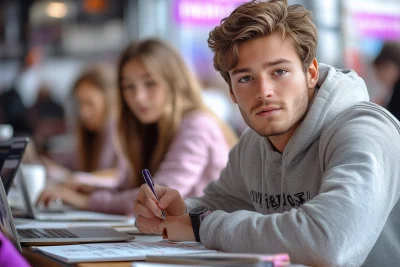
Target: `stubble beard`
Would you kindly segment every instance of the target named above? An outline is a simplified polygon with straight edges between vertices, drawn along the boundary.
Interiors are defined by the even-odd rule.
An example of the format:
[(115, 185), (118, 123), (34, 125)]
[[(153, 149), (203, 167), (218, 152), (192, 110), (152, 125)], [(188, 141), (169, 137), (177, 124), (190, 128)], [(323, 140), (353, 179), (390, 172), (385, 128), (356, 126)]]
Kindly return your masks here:
[[(246, 113), (239, 105), (239, 109), (246, 124), (261, 136), (266, 137), (278, 136), (287, 133), (293, 127), (298, 124), (303, 120), (306, 115), (310, 101), (309, 98), (307, 87), (302, 95), (293, 102), (293, 106), (292, 111), (288, 110), (288, 106), (284, 102), (279, 106), (283, 109), (280, 112), (286, 111), (290, 116), (287, 122), (281, 120), (285, 119), (283, 118), (279, 120), (272, 118), (264, 118), (269, 121), (267, 127), (259, 128), (250, 118), (250, 114)], [(268, 101), (264, 101), (264, 106), (268, 105)], [(281, 115), (280, 113), (276, 115)], [(262, 106), (261, 104), (258, 106)]]

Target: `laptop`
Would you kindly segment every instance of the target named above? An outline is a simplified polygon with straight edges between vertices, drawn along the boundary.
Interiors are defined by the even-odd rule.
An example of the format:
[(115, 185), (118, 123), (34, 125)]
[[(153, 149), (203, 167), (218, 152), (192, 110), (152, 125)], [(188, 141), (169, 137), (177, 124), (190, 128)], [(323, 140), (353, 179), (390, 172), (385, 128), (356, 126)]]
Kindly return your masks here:
[(20, 229), (16, 230), (15, 225), (7, 199), (5, 191), (2, 183), (0, 180), (0, 225), (1, 229), (14, 243), (21, 251), (21, 245), (37, 245), (70, 244), (84, 243), (105, 242), (125, 241), (133, 239), (135, 238), (133, 236), (128, 234), (119, 232), (109, 227), (80, 227), (64, 229)]
[(8, 141), (1, 143), (0, 148), (0, 169), (1, 167), (0, 174), (4, 188), (7, 196), (12, 185), (21, 160), (26, 147), (29, 140), (29, 138), (23, 137), (19, 137), (17, 138), (13, 138)]
[(2, 167), (5, 159), (8, 153), (11, 143), (11, 141), (4, 141), (0, 142), (0, 168)]
[(8, 146), (8, 151), (5, 157), (0, 173), (6, 194), (6, 196), (16, 176), (18, 176), (17, 181), (22, 196), (26, 211), (25, 217), (26, 217), (38, 220), (53, 221), (125, 221), (129, 220), (129, 217), (120, 215), (115, 215), (81, 210), (67, 209), (63, 211), (59, 209), (55, 210), (38, 210), (31, 201), (29, 195), (29, 190), (27, 187), (22, 171), (18, 169), (21, 160), (26, 147), (29, 141), (29, 138), (13, 138), (8, 142), (0, 144), (0, 158), (1, 156), (1, 150), (4, 154)]

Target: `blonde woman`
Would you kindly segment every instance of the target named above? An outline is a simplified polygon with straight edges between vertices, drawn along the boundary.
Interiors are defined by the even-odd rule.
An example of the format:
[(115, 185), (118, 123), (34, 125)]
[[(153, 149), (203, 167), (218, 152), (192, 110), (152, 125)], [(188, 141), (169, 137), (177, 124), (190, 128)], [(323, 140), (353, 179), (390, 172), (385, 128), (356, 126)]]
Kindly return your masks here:
[(113, 113), (112, 109), (115, 104), (115, 81), (114, 76), (111, 70), (104, 66), (97, 66), (87, 70), (77, 79), (73, 88), (73, 93), (78, 103), (79, 109), (79, 117), (77, 125), (77, 141), (78, 163), (75, 169), (86, 172), (92, 172), (101, 169), (115, 168), (117, 161), (112, 138), (112, 127)]
[[(120, 172), (120, 185), (117, 191), (108, 190), (96, 191), (89, 195), (81, 196), (80, 208), (109, 213), (124, 214), (131, 214), (133, 210), (133, 203), (144, 181), (141, 174), (142, 169), (147, 168), (153, 175), (154, 183), (172, 187), (178, 189), (183, 197), (201, 195), (206, 184), (219, 177), (219, 173), (226, 165), (229, 150), (237, 141), (235, 134), (220, 120), (206, 108), (201, 95), (201, 89), (197, 81), (188, 69), (180, 55), (165, 42), (153, 39), (132, 43), (122, 54), (118, 68), (117, 125), (118, 144), (126, 159), (128, 167)], [(63, 198), (64, 202), (73, 202), (63, 196), (58, 196)], [(79, 196), (74, 192), (75, 199)]]
[[(115, 177), (117, 174), (117, 169), (119, 161), (114, 148), (113, 139), (113, 129), (112, 124), (115, 123), (115, 112), (111, 109), (115, 108), (115, 76), (112, 71), (108, 66), (98, 65), (90, 68), (81, 73), (74, 83), (72, 90), (72, 95), (77, 104), (78, 110), (76, 125), (76, 144), (75, 151), (77, 152), (61, 165), (44, 157), (41, 157), (42, 162), (46, 165), (49, 176), (56, 178), (61, 174), (68, 186), (77, 190), (82, 190), (87, 193), (93, 191), (95, 187), (85, 186), (81, 185), (78, 181), (89, 178), (99, 178), (95, 175), (102, 176)], [(54, 189), (48, 186), (41, 196), (45, 197), (48, 196), (48, 201), (52, 200), (53, 193), (50, 192)]]

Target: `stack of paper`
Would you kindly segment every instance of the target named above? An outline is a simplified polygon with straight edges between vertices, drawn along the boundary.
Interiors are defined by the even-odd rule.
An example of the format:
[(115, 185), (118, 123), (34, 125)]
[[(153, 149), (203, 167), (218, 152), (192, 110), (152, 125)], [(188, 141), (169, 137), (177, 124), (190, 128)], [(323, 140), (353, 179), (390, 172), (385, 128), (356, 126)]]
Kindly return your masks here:
[(33, 250), (35, 250), (64, 262), (68, 263), (110, 261), (123, 261), (144, 260), (149, 255), (176, 255), (198, 253), (204, 253), (217, 252), (214, 250), (207, 250), (201, 243), (191, 242), (178, 242), (162, 241), (160, 242), (136, 242), (114, 243), (87, 244), (77, 245), (53, 246), (43, 246), (33, 247)]

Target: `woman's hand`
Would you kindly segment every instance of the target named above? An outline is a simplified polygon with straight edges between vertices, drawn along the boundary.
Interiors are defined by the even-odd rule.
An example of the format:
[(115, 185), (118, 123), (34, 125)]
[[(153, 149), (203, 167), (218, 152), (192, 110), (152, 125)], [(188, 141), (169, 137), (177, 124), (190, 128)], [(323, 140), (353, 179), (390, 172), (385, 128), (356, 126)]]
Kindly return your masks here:
[(80, 193), (87, 194), (87, 195), (92, 193), (98, 189), (97, 187), (90, 185), (77, 182), (72, 179), (68, 179), (65, 183), (63, 183), (64, 186), (70, 189)]
[(51, 186), (47, 186), (42, 192), (37, 201), (37, 204), (43, 204), (47, 206), (53, 201), (60, 200), (64, 203), (73, 207), (80, 209), (88, 209), (89, 195), (79, 192), (68, 187), (64, 185), (53, 185)]

